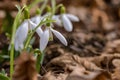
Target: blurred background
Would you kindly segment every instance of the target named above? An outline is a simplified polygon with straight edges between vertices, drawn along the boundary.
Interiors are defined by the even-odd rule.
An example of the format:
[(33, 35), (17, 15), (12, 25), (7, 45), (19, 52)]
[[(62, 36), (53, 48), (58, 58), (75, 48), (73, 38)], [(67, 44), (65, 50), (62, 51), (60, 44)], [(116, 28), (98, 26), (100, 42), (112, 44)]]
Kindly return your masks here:
[[(77, 15), (80, 19), (84, 26), (85, 24), (87, 27), (92, 26), (99, 26), (106, 30), (109, 30), (113, 28), (113, 26), (115, 26), (119, 24), (120, 14), (120, 0), (91, 0), (93, 1), (89, 0), (73, 0), (75, 1), (71, 0), (56, 0), (57, 2), (57, 4), (63, 3), (66, 7), (67, 8), (67, 12), (70, 13)], [(24, 4), (29, 4), (33, 2), (35, 0), (0, 0), (0, 32), (7, 30), (9, 33), (9, 29), (5, 29), (4, 30), (5, 26), (8, 28), (8, 25), (10, 29), (11, 24), (12, 26), (13, 19), (16, 15), (17, 11), (17, 7), (16, 9), (15, 5), (20, 5), (22, 6)], [(36, 7), (39, 7), (40, 5), (41, 4), (37, 5), (31, 10), (31, 15), (34, 15), (35, 13)], [(7, 21), (8, 19), (8, 23)]]
[[(44, 64), (47, 64), (51, 60), (56, 57), (60, 56), (62, 54), (68, 53), (80, 55), (78, 56), (82, 57), (99, 56), (104, 53), (109, 54), (111, 54), (120, 53), (120, 0), (56, 0), (57, 4), (58, 4), (62, 3), (66, 8), (66, 12), (78, 16), (80, 20), (80, 22), (73, 22), (74, 28), (73, 32), (67, 32), (62, 28), (58, 27), (54, 27), (65, 36), (68, 42), (68, 46), (67, 47), (63, 46), (57, 38), (54, 38), (54, 42), (52, 42), (48, 43), (53, 45), (48, 45), (48, 47), (46, 51), (46, 54)], [(9, 69), (8, 71), (9, 64), (8, 46), (10, 42), (10, 36), (12, 28), (13, 21), (17, 13), (17, 9), (15, 6), (15, 5), (19, 5), (23, 6), (23, 4), (29, 4), (33, 2), (35, 0), (0, 0), (0, 69), (3, 68), (5, 68), (9, 73)], [(36, 11), (36, 9), (43, 3), (40, 3), (32, 8), (30, 12), (31, 13), (31, 17), (35, 15)], [(37, 38), (35, 39), (37, 39), (34, 44), (33, 46), (36, 47), (38, 47), (39, 42)], [(103, 68), (107, 68), (108, 70), (108, 65), (106, 66), (103, 65)], [(6, 59), (8, 60), (8, 63), (4, 63), (6, 62), (5, 58)], [(113, 69), (110, 64), (110, 69)], [(58, 11), (56, 14), (57, 14), (60, 12)], [(3, 56), (6, 55), (8, 56)], [(6, 66), (7, 64), (7, 68)]]
[[(81, 53), (81, 52), (85, 55), (89, 56), (90, 55), (97, 54), (101, 52), (103, 52), (103, 48), (106, 46), (106, 42), (115, 40), (120, 38), (120, 0), (56, 0), (57, 4), (58, 4), (62, 3), (66, 8), (67, 11), (65, 12), (73, 14), (79, 17), (80, 18), (80, 22), (74, 23), (74, 29), (72, 33), (67, 33), (63, 30), (65, 29), (57, 29), (61, 32), (67, 37), (69, 44), (69, 51), (73, 51), (75, 53)], [(0, 0), (0, 53), (2, 49), (3, 50), (8, 46), (10, 38), (9, 39), (9, 34), (11, 34), (12, 24), (17, 12), (17, 7), (16, 9), (15, 5), (19, 5), (23, 6), (23, 4), (29, 4), (33, 2), (35, 0)], [(30, 14), (31, 12), (31, 16), (34, 16), (36, 12), (37, 7), (38, 7), (42, 4), (40, 3), (31, 9)], [(92, 50), (94, 50), (91, 52), (93, 53), (88, 55), (88, 53)], [(55, 38), (56, 42), (58, 41)], [(89, 45), (93, 44), (92, 45), (92, 46)], [(37, 42), (36, 44), (38, 44)], [(58, 12), (59, 14), (59, 11)]]

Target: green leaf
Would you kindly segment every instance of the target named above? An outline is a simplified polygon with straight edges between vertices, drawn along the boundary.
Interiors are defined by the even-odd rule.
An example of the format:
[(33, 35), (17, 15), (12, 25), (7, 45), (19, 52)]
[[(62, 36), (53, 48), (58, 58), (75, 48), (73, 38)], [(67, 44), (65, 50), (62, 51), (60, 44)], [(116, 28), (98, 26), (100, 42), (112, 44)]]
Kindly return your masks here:
[(42, 53), (37, 55), (37, 59), (36, 68), (39, 73), (40, 70), (40, 66), (42, 65), (44, 58), (44, 54), (45, 53), (41, 52)]
[(6, 73), (4, 69), (3, 68), (0, 72), (1, 74), (5, 75)]
[(10, 80), (12, 80), (12, 76), (14, 69), (13, 71), (14, 65), (14, 42), (16, 30), (18, 25), (20, 21), (22, 12), (25, 7), (25, 5), (23, 8), (19, 10), (17, 15), (16, 16), (13, 24), (12, 35), (10, 46), (11, 46), (10, 53)]
[(2, 74), (1, 72), (0, 74), (0, 80), (9, 80), (9, 76), (8, 78), (7, 76)]
[(8, 59), (11, 58), (7, 55), (0, 55), (0, 58)]
[(28, 6), (29, 11), (33, 6), (34, 6), (40, 2), (44, 1), (42, 0), (36, 0), (33, 2), (29, 5)]
[(19, 12), (21, 8), (19, 5), (15, 5), (18, 10)]
[(19, 11), (15, 18), (13, 25), (13, 27), (12, 31), (13, 29), (12, 33), (12, 37), (11, 41), (13, 42), (10, 43), (14, 43), (14, 40), (16, 29), (19, 23), (21, 16), (22, 10), (26, 7), (24, 6), (23, 8), (19, 10), (18, 8)]

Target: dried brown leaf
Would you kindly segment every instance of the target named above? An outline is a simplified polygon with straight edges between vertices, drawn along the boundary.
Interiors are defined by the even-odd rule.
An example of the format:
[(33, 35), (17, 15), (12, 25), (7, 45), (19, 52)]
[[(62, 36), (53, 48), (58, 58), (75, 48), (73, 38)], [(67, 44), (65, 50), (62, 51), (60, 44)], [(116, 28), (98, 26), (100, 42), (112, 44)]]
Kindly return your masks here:
[(32, 54), (24, 52), (22, 53), (21, 54), (17, 60), (16, 63), (15, 70), (13, 75), (13, 79), (11, 80), (37, 80), (37, 75), (36, 68), (35, 64), (36, 66), (36, 61)]
[(79, 67), (75, 67), (75, 69), (71, 72), (73, 73), (71, 73), (67, 76), (66, 80), (111, 80), (111, 77), (109, 73), (101, 70), (102, 71), (88, 71), (84, 69)]
[(114, 73), (112, 75), (113, 80), (120, 80), (120, 59), (115, 59), (112, 61), (113, 65), (117, 68), (114, 69)]

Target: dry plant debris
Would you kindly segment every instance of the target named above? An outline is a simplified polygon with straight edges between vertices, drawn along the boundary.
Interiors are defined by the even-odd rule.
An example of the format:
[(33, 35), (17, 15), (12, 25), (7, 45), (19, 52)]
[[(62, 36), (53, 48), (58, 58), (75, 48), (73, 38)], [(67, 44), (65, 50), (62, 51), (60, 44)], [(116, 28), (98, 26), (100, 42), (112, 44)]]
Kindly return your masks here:
[(32, 54), (30, 53), (25, 52), (21, 53), (21, 54), (17, 60), (15, 66), (15, 70), (13, 75), (13, 79), (11, 80), (37, 80), (37, 75), (36, 68), (35, 64), (36, 66), (36, 61)]

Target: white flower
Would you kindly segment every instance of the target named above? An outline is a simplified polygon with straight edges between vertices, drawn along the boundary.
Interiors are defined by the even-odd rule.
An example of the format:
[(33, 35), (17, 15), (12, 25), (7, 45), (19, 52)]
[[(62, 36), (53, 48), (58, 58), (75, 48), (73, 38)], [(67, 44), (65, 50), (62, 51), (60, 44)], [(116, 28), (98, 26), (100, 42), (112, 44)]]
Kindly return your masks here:
[(71, 14), (63, 14), (59, 15), (53, 16), (53, 19), (57, 21), (56, 22), (55, 24), (59, 25), (57, 26), (62, 26), (63, 25), (66, 31), (71, 32), (73, 30), (73, 26), (71, 21), (78, 22), (79, 20), (80, 19), (76, 16)]
[[(29, 19), (30, 28), (31, 30), (36, 29), (34, 28), (38, 25), (36, 24), (35, 24), (31, 21)], [(41, 28), (42, 27), (38, 27), (36, 30), (36, 31), (39, 36), (40, 37), (41, 37), (43, 32)]]
[(73, 26), (71, 22), (68, 17), (64, 14), (62, 14), (61, 17), (63, 25), (66, 31), (71, 32), (73, 30)]
[(39, 15), (36, 16), (31, 18), (31, 21), (37, 25), (39, 24), (41, 20), (41, 16)]
[(54, 23), (60, 27), (62, 27), (62, 21), (60, 20), (60, 16), (59, 15), (55, 15), (51, 18), (57, 22)]
[(43, 51), (46, 47), (49, 41), (49, 39), (51, 36), (50, 32), (51, 32), (65, 45), (66, 47), (68, 43), (67, 42), (67, 41), (63, 35), (59, 32), (55, 30), (50, 27), (48, 28), (46, 28), (45, 31), (44, 31), (42, 36), (40, 40), (40, 50)]
[(15, 43), (14, 41), (15, 45), (15, 50), (17, 51), (23, 49), (24, 45), (23, 47), (23, 42), (24, 42), (27, 36), (28, 32), (28, 20), (25, 20), (18, 28), (15, 35)]
[(46, 47), (48, 43), (49, 39), (49, 29), (47, 28), (43, 33), (41, 38), (40, 39), (40, 50), (43, 51)]
[(59, 32), (51, 28), (51, 30), (56, 37), (57, 37), (66, 47), (68, 43), (67, 42), (67, 41), (63, 35)]
[[(26, 40), (28, 33), (29, 30), (33, 30), (37, 25), (28, 19), (24, 21), (18, 28), (15, 35), (15, 39), (14, 43), (15, 45), (15, 49), (16, 51), (21, 50), (24, 48), (24, 41)], [(36, 30), (37, 34), (41, 37), (41, 36), (43, 32), (41, 28), (39, 26)]]
[(66, 15), (70, 20), (75, 22), (79, 22), (79, 18), (77, 16), (70, 14), (66, 14)]
[(31, 18), (30, 20), (37, 25), (39, 24), (41, 20), (45, 20), (47, 16), (50, 16), (50, 13), (47, 13), (42, 16), (41, 15), (37, 15)]

